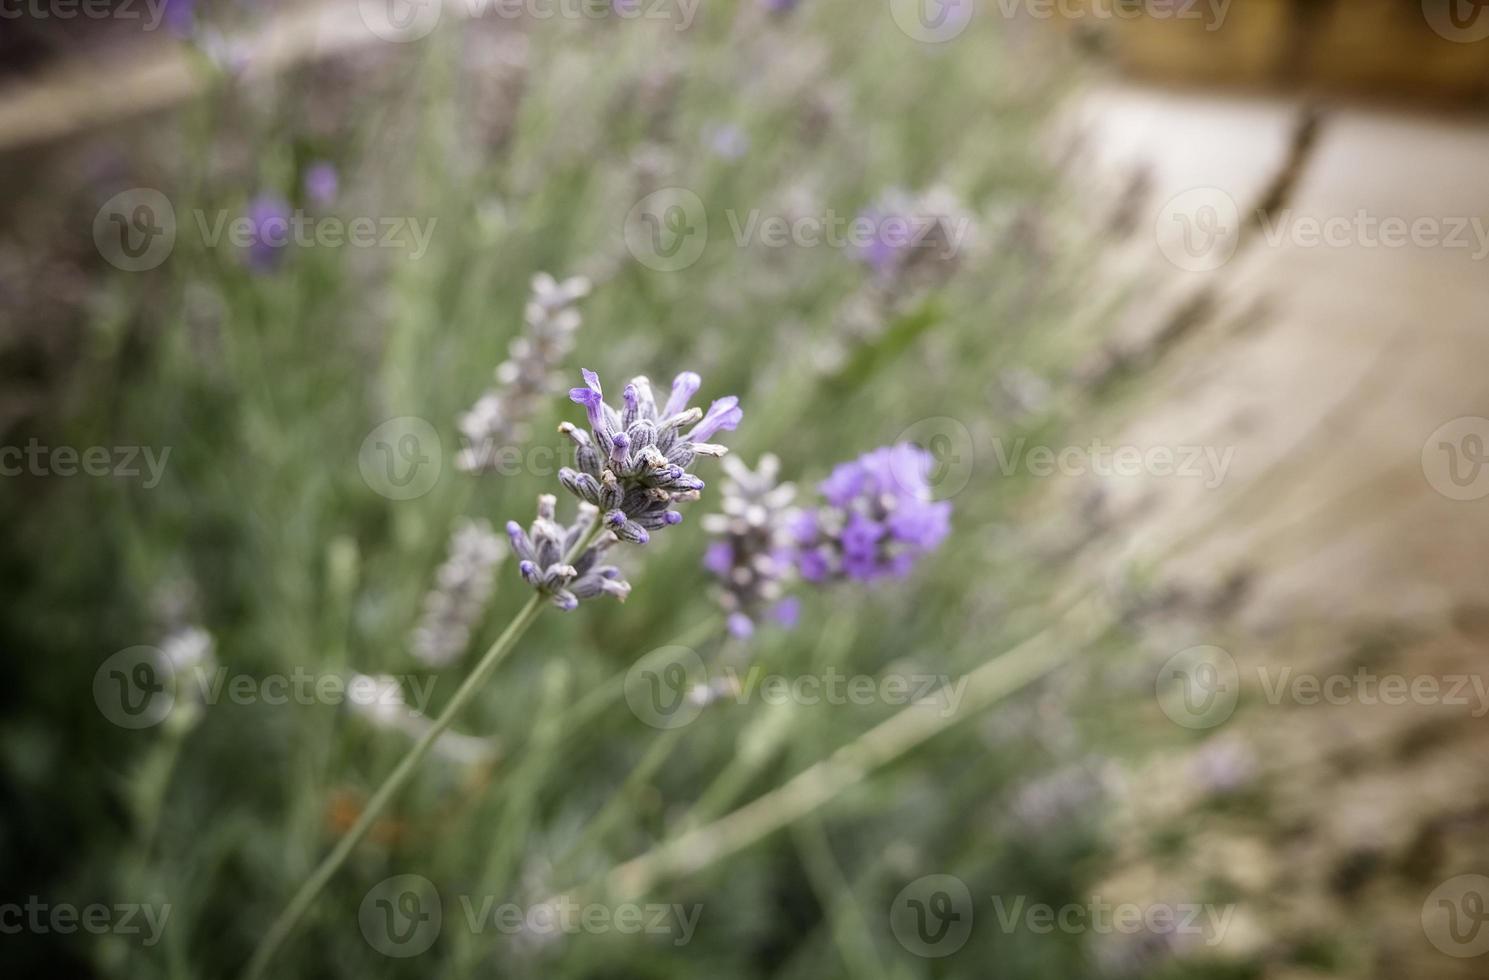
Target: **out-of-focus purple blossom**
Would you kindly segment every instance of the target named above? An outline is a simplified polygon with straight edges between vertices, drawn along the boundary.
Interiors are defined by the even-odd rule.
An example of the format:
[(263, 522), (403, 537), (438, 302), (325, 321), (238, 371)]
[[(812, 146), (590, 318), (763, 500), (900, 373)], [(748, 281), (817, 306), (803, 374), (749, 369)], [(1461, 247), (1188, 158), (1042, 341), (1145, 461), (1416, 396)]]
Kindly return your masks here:
[(907, 279), (941, 281), (955, 268), (957, 256), (970, 244), (968, 238), (974, 227), (973, 218), (950, 191), (943, 188), (933, 188), (918, 196), (892, 189), (858, 215), (858, 225), (868, 229), (868, 239), (857, 249), (857, 258), (872, 269), (879, 279), (888, 282), (899, 282)]
[(339, 177), (336, 168), (329, 162), (321, 161), (313, 164), (306, 170), (303, 183), (307, 199), (319, 206), (328, 206), (335, 201), (339, 190)]
[(780, 465), (777, 457), (766, 453), (753, 471), (734, 456), (722, 460), (726, 477), (721, 488), (721, 512), (703, 517), (702, 525), (707, 532), (718, 536), (705, 553), (704, 566), (719, 582), (718, 600), (726, 613), (730, 634), (742, 639), (749, 636), (770, 607), (780, 602), (791, 569), (790, 554), (791, 525), (796, 513), (790, 508), (795, 495), (795, 485), (778, 483)]
[(795, 563), (802, 578), (815, 583), (841, 577), (864, 581), (908, 575), (918, 559), (936, 549), (950, 532), (951, 502), (933, 500), (928, 478), (933, 460), (929, 452), (908, 443), (873, 450), (850, 463), (839, 465), (820, 486), (826, 504), (793, 520), (790, 531), (796, 543)]
[(889, 277), (901, 262), (903, 250), (910, 245), (893, 230), (904, 220), (903, 216), (886, 213), (877, 209), (869, 209), (857, 216), (860, 222), (868, 224), (872, 229), (872, 239), (859, 247), (858, 258), (882, 277)]
[(780, 14), (789, 12), (799, 6), (800, 0), (759, 0), (761, 6), (772, 13)]
[(245, 215), (250, 225), (251, 242), (246, 251), (246, 263), (256, 271), (265, 272), (276, 268), (282, 259), (283, 253), (291, 240), (291, 210), (289, 205), (280, 195), (265, 193), (254, 198), (249, 204)]
[(731, 544), (726, 540), (712, 542), (706, 550), (703, 563), (706, 570), (721, 578), (726, 577), (733, 566), (734, 558), (734, 550)]
[(750, 139), (742, 128), (732, 123), (709, 127), (705, 132), (705, 142), (711, 152), (723, 159), (734, 162), (744, 157), (750, 148)]
[(164, 0), (164, 9), (160, 20), (171, 34), (184, 38), (193, 35), (196, 25), (196, 0)]
[(585, 385), (571, 389), (570, 400), (585, 407), (590, 432), (566, 422), (559, 430), (574, 443), (577, 470), (565, 466), (559, 473), (560, 483), (576, 497), (601, 509), (605, 526), (622, 540), (645, 545), (653, 531), (682, 522), (682, 514), (672, 507), (679, 502), (696, 500), (705, 483), (687, 470), (698, 456), (724, 456), (726, 447), (704, 442), (720, 430), (734, 430), (743, 416), (735, 396), (714, 400), (706, 414), (687, 405), (702, 384), (696, 373), (684, 372), (674, 380), (669, 400), (659, 410), (649, 381), (644, 376), (633, 379), (624, 389), (620, 411), (605, 402), (599, 375), (587, 369), (581, 372)]
[(800, 618), (801, 604), (799, 598), (791, 595), (782, 599), (772, 608), (771, 613), (776, 622), (787, 629), (794, 629)]

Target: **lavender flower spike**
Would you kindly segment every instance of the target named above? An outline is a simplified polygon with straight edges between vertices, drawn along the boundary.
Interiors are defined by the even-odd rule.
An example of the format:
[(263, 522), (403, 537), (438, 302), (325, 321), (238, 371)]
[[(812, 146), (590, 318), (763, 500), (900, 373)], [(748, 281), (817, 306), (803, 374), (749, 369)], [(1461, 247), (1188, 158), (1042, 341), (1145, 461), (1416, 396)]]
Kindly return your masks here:
[(789, 529), (795, 514), (791, 507), (796, 491), (791, 483), (777, 483), (780, 465), (776, 456), (766, 453), (752, 472), (736, 456), (722, 460), (726, 478), (722, 486), (721, 513), (706, 515), (701, 522), (705, 531), (717, 536), (705, 554), (704, 565), (719, 581), (718, 599), (727, 616), (728, 630), (739, 639), (752, 635), (756, 622), (772, 607), (780, 610), (784, 587), (791, 571)]
[(608, 531), (601, 534), (569, 564), (563, 560), (590, 531), (597, 511), (594, 507), (581, 504), (576, 522), (568, 526), (560, 525), (555, 519), (556, 497), (544, 494), (538, 498), (538, 516), (528, 532), (514, 521), (507, 522), (507, 531), (513, 551), (519, 558), (519, 570), (525, 581), (563, 610), (569, 611), (577, 607), (580, 601), (604, 593), (624, 601), (632, 587), (623, 580), (619, 567), (599, 563), (600, 556), (619, 540)]
[(486, 520), (461, 520), (453, 531), (446, 560), (436, 574), (436, 586), (424, 597), (422, 618), (410, 638), (410, 648), (416, 658), (433, 667), (447, 666), (465, 653), (473, 631), (484, 613), (494, 588), (494, 568), (505, 557), (506, 549)]
[[(687, 405), (702, 383), (693, 372), (684, 372), (674, 381), (668, 403), (658, 411), (648, 379), (638, 376), (625, 388), (623, 413), (606, 404), (597, 374), (584, 370), (585, 386), (571, 389), (570, 399), (586, 408), (591, 428), (589, 434), (566, 422), (559, 430), (574, 443), (577, 469), (565, 468), (559, 472), (560, 482), (569, 492), (602, 512), (605, 526), (621, 540), (641, 544), (649, 542), (650, 532), (682, 522), (682, 515), (673, 505), (697, 499), (706, 484), (687, 470), (698, 456), (721, 456), (726, 450), (722, 446), (699, 442), (721, 429), (733, 430), (743, 416), (733, 395), (714, 402), (707, 415)], [(694, 426), (687, 435), (679, 434), (683, 426)]]
[(466, 444), (456, 457), (456, 465), (462, 472), (478, 472), (495, 469), (505, 448), (527, 437), (528, 421), (543, 405), (558, 385), (553, 370), (569, 350), (582, 320), (575, 304), (592, 289), (589, 280), (579, 276), (560, 282), (543, 272), (531, 280), (530, 294), (524, 309), (525, 330), (509, 344), (509, 358), (495, 369), (496, 387), (485, 391), (473, 407), (459, 418), (459, 426)]

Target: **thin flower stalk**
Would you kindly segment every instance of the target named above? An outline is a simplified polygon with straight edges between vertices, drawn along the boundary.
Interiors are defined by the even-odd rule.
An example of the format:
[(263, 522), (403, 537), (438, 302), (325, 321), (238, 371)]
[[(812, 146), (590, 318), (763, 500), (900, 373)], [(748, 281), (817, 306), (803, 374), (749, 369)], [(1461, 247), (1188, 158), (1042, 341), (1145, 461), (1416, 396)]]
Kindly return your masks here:
[[(542, 498), (534, 536), (523, 533), (514, 521), (508, 528), (522, 575), (534, 588), (533, 594), (362, 809), (356, 821), (308, 877), (266, 933), (245, 971), (245, 980), (260, 980), (274, 955), (322, 891), (454, 721), (485, 684), (548, 604), (571, 610), (589, 589), (584, 578), (589, 571), (600, 581), (592, 595), (617, 592), (603, 583), (618, 581), (618, 575), (601, 574), (594, 562), (601, 551), (622, 540), (644, 545), (648, 529), (677, 523), (682, 516), (669, 508), (678, 501), (697, 499), (704, 483), (686, 470), (697, 456), (723, 455), (725, 449), (700, 442), (719, 431), (735, 429), (742, 416), (737, 397), (716, 400), (706, 413), (686, 406), (701, 384), (696, 373), (679, 375), (667, 404), (658, 410), (641, 378), (625, 388), (625, 411), (618, 412), (604, 403), (597, 374), (583, 371), (586, 386), (572, 390), (570, 398), (586, 407), (594, 437), (575, 441), (588, 444), (590, 455), (581, 454), (581, 469), (604, 489), (598, 502), (585, 509), (575, 524), (561, 530), (554, 519), (554, 498)], [(571, 440), (575, 429), (566, 424)], [(561, 550), (550, 546), (561, 540)]]

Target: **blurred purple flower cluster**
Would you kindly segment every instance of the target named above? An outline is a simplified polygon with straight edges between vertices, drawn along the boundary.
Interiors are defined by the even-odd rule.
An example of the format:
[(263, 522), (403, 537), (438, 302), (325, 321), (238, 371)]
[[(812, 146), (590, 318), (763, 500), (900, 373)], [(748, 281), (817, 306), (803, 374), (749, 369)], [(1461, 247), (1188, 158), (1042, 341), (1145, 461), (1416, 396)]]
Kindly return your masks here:
[(873, 450), (853, 461), (838, 465), (819, 487), (825, 505), (800, 513), (792, 525), (798, 571), (803, 579), (814, 582), (843, 578), (866, 581), (907, 575), (918, 560), (938, 547), (950, 531), (951, 502), (933, 500), (928, 478), (934, 459), (926, 450), (907, 443)]

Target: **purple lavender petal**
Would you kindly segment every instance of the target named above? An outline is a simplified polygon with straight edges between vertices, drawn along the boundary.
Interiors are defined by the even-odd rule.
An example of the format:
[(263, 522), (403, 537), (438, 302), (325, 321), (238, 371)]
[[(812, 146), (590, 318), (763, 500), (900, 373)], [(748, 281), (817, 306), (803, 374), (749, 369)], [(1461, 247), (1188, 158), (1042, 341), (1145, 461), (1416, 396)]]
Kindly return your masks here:
[(733, 567), (733, 549), (729, 541), (714, 541), (706, 550), (703, 562), (704, 568), (719, 578), (727, 578)]
[(950, 533), (951, 502), (947, 501), (937, 502), (908, 501), (901, 504), (886, 522), (892, 536), (897, 540), (914, 545), (925, 552), (936, 548)]
[(810, 544), (817, 538), (820, 532), (819, 516), (815, 510), (807, 510), (799, 513), (792, 522), (789, 528), (791, 534), (796, 541), (801, 544)]
[(835, 507), (844, 508), (862, 489), (867, 477), (864, 467), (858, 462), (854, 461), (837, 465), (828, 478), (819, 485), (819, 490), (828, 503)]
[(827, 579), (830, 573), (830, 565), (826, 556), (818, 549), (809, 549), (798, 552), (796, 561), (798, 572), (804, 580), (811, 582), (821, 582)]
[(672, 383), (671, 393), (661, 415), (663, 419), (669, 418), (685, 410), (688, 404), (697, 392), (701, 386), (701, 377), (694, 372), (686, 371), (679, 374)]
[(705, 441), (721, 429), (731, 431), (735, 429), (742, 418), (742, 411), (738, 406), (738, 398), (734, 396), (727, 396), (713, 402), (704, 417), (686, 438), (690, 442)]
[(879, 540), (886, 534), (884, 526), (862, 514), (854, 513), (842, 531), (841, 542), (845, 553), (872, 556), (877, 552)]

